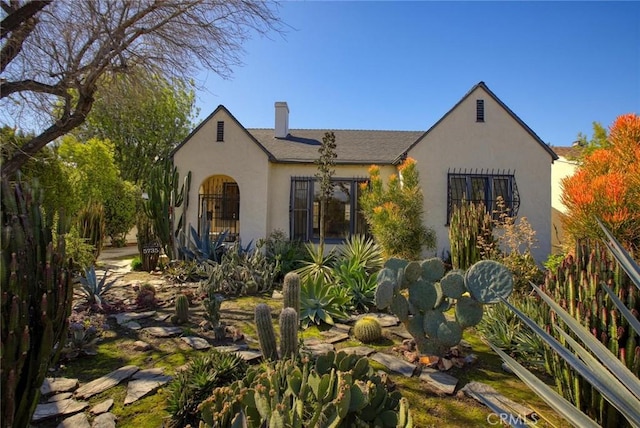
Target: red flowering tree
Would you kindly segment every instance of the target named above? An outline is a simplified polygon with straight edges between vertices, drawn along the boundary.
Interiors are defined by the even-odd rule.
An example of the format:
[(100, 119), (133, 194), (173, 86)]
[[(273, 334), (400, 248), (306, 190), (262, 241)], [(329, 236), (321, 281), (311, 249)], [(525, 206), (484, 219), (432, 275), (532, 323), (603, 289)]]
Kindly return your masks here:
[(640, 116), (633, 114), (627, 114), (618, 117), (610, 127), (607, 146), (597, 149), (583, 159), (582, 163), (574, 175), (566, 178), (562, 182), (562, 200), (567, 208), (567, 212), (563, 219), (565, 230), (575, 239), (586, 237), (599, 237), (600, 230), (595, 219), (600, 218), (605, 224), (625, 246), (636, 253), (640, 246)]

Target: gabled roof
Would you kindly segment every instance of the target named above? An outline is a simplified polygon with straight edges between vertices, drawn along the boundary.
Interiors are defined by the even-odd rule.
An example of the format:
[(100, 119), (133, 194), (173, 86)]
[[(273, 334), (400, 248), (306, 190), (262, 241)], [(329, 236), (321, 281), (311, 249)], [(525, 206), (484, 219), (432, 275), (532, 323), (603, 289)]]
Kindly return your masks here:
[[(336, 164), (390, 164), (396, 162), (398, 158), (423, 132), (419, 131), (352, 130), (333, 130), (336, 138), (336, 151), (337, 155)], [(304, 129), (291, 129), (286, 139), (274, 138), (274, 129), (248, 129), (246, 130), (272, 154), (275, 162), (292, 163), (313, 163), (319, 156), (318, 150), (325, 134), (328, 130)]]
[(557, 154), (523, 121), (489, 89), (483, 81), (482, 81), (475, 85), (463, 96), (461, 100), (457, 103), (419, 138), (413, 143), (409, 149), (413, 148), (416, 145), (430, 133), (434, 129), (478, 88), (482, 88), (527, 132), (528, 132), (533, 139), (551, 156), (552, 160), (557, 160), (558, 158)]
[[(336, 137), (337, 164), (396, 164), (402, 161), (410, 149), (416, 145), (478, 88), (482, 88), (518, 122), (549, 154), (553, 160), (559, 159), (556, 153), (546, 144), (482, 82), (479, 82), (454, 106), (437, 122), (428, 131), (358, 130), (333, 130)], [(227, 113), (232, 119), (267, 155), (271, 162), (286, 163), (312, 163), (316, 161), (319, 155), (318, 151), (325, 133), (331, 129), (291, 129), (287, 138), (276, 138), (274, 128), (247, 129), (221, 104), (193, 130), (171, 153), (172, 157), (184, 144), (221, 110)]]

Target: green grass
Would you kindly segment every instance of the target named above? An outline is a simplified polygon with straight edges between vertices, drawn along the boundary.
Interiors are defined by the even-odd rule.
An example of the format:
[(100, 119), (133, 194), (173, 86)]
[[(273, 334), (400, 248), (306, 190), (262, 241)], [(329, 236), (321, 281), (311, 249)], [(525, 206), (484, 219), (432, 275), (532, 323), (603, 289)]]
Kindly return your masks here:
[[(65, 368), (51, 374), (55, 376), (74, 377), (85, 383), (125, 365), (135, 365), (143, 369), (153, 367), (164, 367), (167, 374), (174, 374), (176, 368), (185, 364), (198, 352), (191, 349), (178, 338), (164, 339), (157, 342), (154, 348), (147, 352), (136, 351), (132, 344), (137, 340), (145, 340), (136, 333), (119, 329), (117, 333), (110, 331), (98, 347), (97, 356), (79, 358), (67, 363)], [(491, 413), (488, 408), (460, 394), (452, 396), (445, 395), (431, 389), (417, 377), (408, 378), (390, 373), (390, 378), (409, 401), (415, 426), (423, 428), (432, 427), (454, 428), (491, 426), (486, 420)], [(540, 422), (536, 427), (563, 426), (562, 420), (515, 376), (501, 370), (501, 359), (485, 344), (474, 330), (467, 330), (464, 338), (472, 347), (472, 352), (478, 356), (478, 361), (472, 366), (461, 369), (453, 368), (448, 373), (458, 378), (460, 387), (471, 381), (478, 381), (490, 385), (506, 396), (535, 410), (552, 423)], [(126, 391), (126, 384), (122, 384), (90, 399), (88, 403), (92, 406), (108, 398), (115, 399), (112, 411), (118, 419), (117, 427), (160, 427), (169, 416), (165, 408), (167, 396), (166, 387), (128, 406), (122, 405)], [(274, 300), (267, 296), (253, 296), (233, 299), (222, 303), (222, 321), (241, 329), (243, 333), (257, 339), (253, 318), (254, 307), (260, 303), (266, 303), (271, 306), (274, 329), (278, 332), (278, 315), (282, 307), (282, 300)], [(388, 351), (402, 340), (386, 331), (383, 339), (375, 343), (365, 345), (380, 351)], [(329, 326), (312, 326), (300, 333), (302, 338), (321, 338)], [(364, 345), (357, 340), (351, 339), (336, 344), (336, 349)], [(386, 370), (382, 365), (372, 361), (371, 365), (376, 370)], [(51, 421), (51, 427), (55, 427), (59, 421)]]

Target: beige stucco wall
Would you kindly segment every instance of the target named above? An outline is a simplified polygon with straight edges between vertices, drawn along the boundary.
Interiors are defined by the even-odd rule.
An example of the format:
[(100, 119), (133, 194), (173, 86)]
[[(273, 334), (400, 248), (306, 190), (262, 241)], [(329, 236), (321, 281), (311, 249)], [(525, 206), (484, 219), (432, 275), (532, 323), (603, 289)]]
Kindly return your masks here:
[[(447, 219), (447, 173), (449, 169), (486, 170), (514, 170), (521, 203), (518, 216), (526, 216), (536, 232), (538, 247), (534, 249), (534, 256), (539, 263), (545, 260), (551, 249), (551, 156), (538, 142), (487, 93), (479, 87), (440, 122), (408, 154), (417, 161), (425, 200), (425, 222), (437, 232), (438, 255), (449, 249)], [(476, 123), (476, 99), (484, 99), (485, 122)]]
[[(226, 111), (220, 110), (202, 125), (180, 150), (174, 154), (174, 163), (180, 172), (180, 177), (184, 177), (188, 171), (193, 172), (190, 191), (190, 203), (186, 217), (187, 222), (197, 229), (198, 221), (198, 194), (200, 186), (209, 176), (220, 174), (229, 176), (237, 182), (240, 194), (240, 232), (241, 242), (246, 245), (250, 242), (264, 237), (267, 226), (269, 183), (269, 164), (267, 155), (246, 133)], [(217, 121), (225, 121), (224, 134), (224, 142), (216, 142)], [(178, 211), (176, 218), (180, 215)], [(288, 188), (284, 190), (288, 193)]]
[(552, 230), (552, 252), (562, 252), (562, 246), (565, 240), (561, 219), (562, 215), (566, 213), (566, 208), (561, 199), (562, 192), (561, 185), (562, 178), (573, 175), (577, 168), (577, 163), (561, 156), (554, 163), (552, 167), (552, 208), (551, 212)]

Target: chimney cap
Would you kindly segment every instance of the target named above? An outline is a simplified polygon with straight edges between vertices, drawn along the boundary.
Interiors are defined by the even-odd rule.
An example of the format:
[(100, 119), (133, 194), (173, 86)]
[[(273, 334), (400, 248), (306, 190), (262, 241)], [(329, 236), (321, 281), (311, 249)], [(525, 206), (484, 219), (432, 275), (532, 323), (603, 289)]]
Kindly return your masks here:
[(286, 101), (279, 101), (275, 102), (275, 108), (281, 107), (285, 107), (288, 111), (288, 105)]

